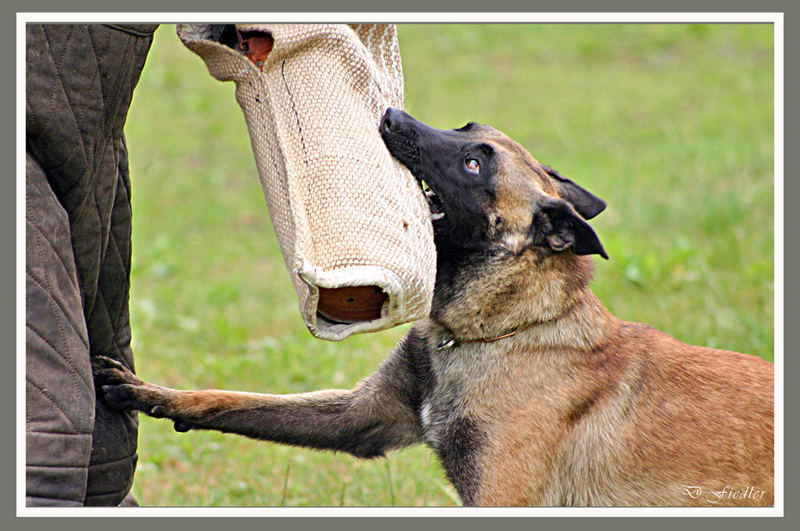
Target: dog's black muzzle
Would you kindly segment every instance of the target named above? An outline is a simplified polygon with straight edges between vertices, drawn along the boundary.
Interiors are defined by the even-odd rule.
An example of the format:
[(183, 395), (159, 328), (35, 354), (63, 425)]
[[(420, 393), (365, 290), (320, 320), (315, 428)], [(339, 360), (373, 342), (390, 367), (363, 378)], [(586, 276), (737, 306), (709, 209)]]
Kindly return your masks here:
[(481, 235), (485, 232), (485, 224), (489, 180), (485, 174), (473, 174), (465, 170), (465, 158), (472, 152), (482, 151), (473, 148), (476, 140), (473, 134), (468, 132), (469, 126), (461, 129), (443, 130), (432, 127), (397, 109), (389, 108), (381, 120), (380, 133), (390, 153), (400, 162), (407, 167), (419, 182), (427, 200), (435, 233), (440, 235), (447, 234), (448, 238), (461, 245), (469, 245), (482, 239)]
[[(418, 172), (424, 172), (428, 169), (438, 167), (451, 156), (455, 155), (469, 139), (468, 135), (463, 131), (457, 130), (443, 130), (432, 127), (418, 120), (401, 110), (388, 108), (381, 120), (380, 131), (384, 141), (392, 155), (409, 168), (413, 173), (419, 177)], [(441, 166), (440, 170), (446, 169)]]
[(401, 110), (389, 108), (385, 113), (381, 121), (380, 128), (381, 135), (390, 153), (399, 161), (408, 168), (420, 183), (429, 205), (433, 223), (442, 220), (447, 209), (445, 203), (453, 199), (455, 184), (452, 173), (452, 161), (464, 139), (457, 131), (436, 129), (423, 123)]
[(418, 143), (419, 135), (418, 130), (423, 124), (406, 113), (390, 107), (381, 119), (380, 132), (383, 140), (392, 155), (411, 170), (420, 163), (420, 152)]
[(436, 168), (441, 164), (440, 156), (444, 153), (443, 144), (447, 139), (447, 132), (430, 127), (401, 110), (389, 108), (381, 119), (380, 130), (383, 139), (391, 154), (411, 171), (418, 181), (425, 195), (431, 214), (431, 220), (438, 226), (445, 217), (445, 206), (440, 192), (448, 187), (443, 178), (445, 174)]

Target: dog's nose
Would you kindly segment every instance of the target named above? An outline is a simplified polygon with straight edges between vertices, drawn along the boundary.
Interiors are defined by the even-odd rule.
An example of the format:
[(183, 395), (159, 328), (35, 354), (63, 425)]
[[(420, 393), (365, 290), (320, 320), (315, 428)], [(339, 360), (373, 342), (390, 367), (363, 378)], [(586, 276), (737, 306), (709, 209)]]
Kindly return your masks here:
[(401, 123), (403, 112), (397, 109), (389, 107), (386, 111), (383, 116), (380, 124), (381, 130), (389, 132), (399, 132)]

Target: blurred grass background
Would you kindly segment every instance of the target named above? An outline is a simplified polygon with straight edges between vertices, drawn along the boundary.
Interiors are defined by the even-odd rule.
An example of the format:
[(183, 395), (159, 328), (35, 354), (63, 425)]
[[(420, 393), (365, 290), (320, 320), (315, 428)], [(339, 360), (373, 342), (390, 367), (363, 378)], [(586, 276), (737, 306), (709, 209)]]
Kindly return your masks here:
[[(406, 109), (421, 120), (444, 129), (475, 121), (492, 124), (522, 143), (539, 160), (554, 167), (608, 201), (609, 209), (592, 222), (612, 259), (598, 261), (593, 289), (617, 317), (649, 323), (685, 342), (747, 352), (773, 360), (773, 33), (771, 25), (412, 25), (399, 28), (406, 83)], [(241, 111), (233, 99), (234, 84), (214, 81), (198, 58), (181, 46), (171, 25), (160, 28), (135, 95), (126, 129), (133, 183), (134, 239), (131, 306), (137, 371), (144, 379), (177, 388), (211, 388), (282, 393), (351, 386), (373, 370), (405, 332), (408, 326), (335, 344), (315, 339), (306, 330), (270, 224)], [(142, 505), (406, 506), (459, 504), (432, 452), (421, 446), (393, 453), (386, 460), (360, 461), (347, 455), (309, 451), (209, 432), (174, 433), (171, 423), (141, 417), (139, 466), (133, 491)]]

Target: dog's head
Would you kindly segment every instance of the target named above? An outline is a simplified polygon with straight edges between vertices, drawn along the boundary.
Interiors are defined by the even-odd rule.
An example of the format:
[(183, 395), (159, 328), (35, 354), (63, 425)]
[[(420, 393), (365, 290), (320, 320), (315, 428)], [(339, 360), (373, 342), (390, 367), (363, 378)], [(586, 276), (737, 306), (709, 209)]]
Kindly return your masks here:
[(577, 255), (597, 254), (608, 257), (596, 233), (586, 221), (600, 213), (606, 203), (549, 167), (540, 164), (522, 147), (502, 133), (488, 126), (472, 123), (455, 130), (439, 130), (420, 122), (403, 111), (388, 109), (380, 124), (381, 135), (391, 154), (407, 167), (420, 182), (429, 204), (438, 248), (444, 243), (470, 251), (487, 251), (503, 249), (515, 253), (531, 248), (547, 254), (569, 251)]

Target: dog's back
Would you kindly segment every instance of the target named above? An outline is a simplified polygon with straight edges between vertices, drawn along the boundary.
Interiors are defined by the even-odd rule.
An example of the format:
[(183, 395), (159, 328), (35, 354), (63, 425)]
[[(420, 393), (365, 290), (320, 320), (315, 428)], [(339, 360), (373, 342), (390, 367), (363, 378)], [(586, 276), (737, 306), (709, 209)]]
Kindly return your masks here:
[[(605, 383), (605, 396), (591, 397), (568, 439), (571, 457), (564, 460), (568, 465), (561, 473), (582, 471), (561, 485), (572, 485), (594, 480), (601, 484), (584, 486), (583, 491), (563, 489), (559, 502), (599, 505), (771, 505), (773, 501), (773, 365), (759, 358), (734, 352), (686, 345), (663, 333), (641, 324), (620, 322), (618, 341), (586, 358), (586, 366), (578, 368), (596, 374), (604, 372), (598, 365), (613, 364), (617, 380)], [(607, 475), (609, 485), (596, 470), (616, 471)]]
[[(632, 476), (646, 479), (643, 489), (650, 488), (650, 493), (633, 494), (634, 499), (658, 499), (660, 492), (665, 504), (730, 505), (771, 505), (773, 501), (773, 448), (774, 442), (773, 365), (757, 357), (735, 352), (687, 345), (659, 331), (640, 324), (621, 323), (619, 347), (632, 363), (620, 383), (629, 388), (636, 405), (628, 422), (621, 422), (615, 436), (621, 444), (615, 448), (615, 458), (624, 459), (626, 453), (636, 455), (630, 471)], [(588, 426), (582, 433), (592, 433), (592, 427)]]

